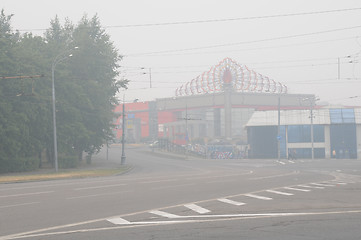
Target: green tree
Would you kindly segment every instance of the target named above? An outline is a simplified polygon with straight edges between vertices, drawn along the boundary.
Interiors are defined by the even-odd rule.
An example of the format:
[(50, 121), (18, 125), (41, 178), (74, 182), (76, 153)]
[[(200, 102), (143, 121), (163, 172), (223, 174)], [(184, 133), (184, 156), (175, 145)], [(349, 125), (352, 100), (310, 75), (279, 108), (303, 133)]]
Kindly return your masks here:
[[(112, 131), (113, 108), (117, 103), (116, 94), (120, 88), (125, 88), (128, 82), (124, 80), (118, 81), (118, 65), (121, 57), (101, 25), (97, 15), (90, 19), (84, 16), (76, 27), (68, 19), (62, 26), (57, 16), (50, 23), (50, 27), (43, 37), (35, 36), (30, 33), (21, 34), (12, 30), (11, 23), (12, 15), (8, 15), (2, 10), (0, 16), (0, 77), (45, 74), (40, 78), (18, 78), (6, 79), (0, 78), (0, 172), (28, 170), (37, 167), (40, 153), (46, 148), (49, 157), (53, 157), (52, 97), (52, 84), (51, 71), (53, 62), (57, 56), (64, 60), (57, 63), (55, 74), (55, 79), (58, 138), (58, 154), (68, 160), (75, 156), (82, 157), (82, 153), (86, 152), (90, 155), (100, 149), (103, 144), (113, 138)], [(66, 57), (76, 45), (79, 49), (73, 52), (73, 57)]]
[[(75, 45), (78, 49), (73, 51), (73, 56), (62, 63), (57, 72), (57, 114), (59, 149), (65, 153), (76, 153), (80, 158), (85, 150), (90, 155), (100, 149), (105, 142), (113, 138), (111, 128), (112, 130), (113, 109), (117, 102), (115, 95), (121, 87), (126, 87), (127, 82), (115, 80), (119, 74), (118, 69), (118, 62), (122, 59), (109, 37), (102, 28), (97, 15), (90, 19), (84, 16), (75, 28), (68, 21), (64, 27), (59, 25), (59, 21), (56, 19), (52, 21), (52, 27), (47, 33), (47, 41), (51, 44), (57, 45), (60, 50), (65, 41), (68, 49), (74, 49)], [(70, 30), (74, 30), (72, 34), (68, 34)]]

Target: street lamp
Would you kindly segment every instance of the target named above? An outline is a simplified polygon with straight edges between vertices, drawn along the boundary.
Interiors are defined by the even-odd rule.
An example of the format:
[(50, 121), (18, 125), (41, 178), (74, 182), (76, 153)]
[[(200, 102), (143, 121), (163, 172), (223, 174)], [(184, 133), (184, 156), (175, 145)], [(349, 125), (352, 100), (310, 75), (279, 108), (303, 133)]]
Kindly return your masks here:
[(124, 165), (125, 163), (126, 158), (125, 153), (125, 102), (123, 102), (122, 111), (122, 150), (121, 161), (121, 165)]
[(314, 160), (314, 127), (314, 122), (313, 120), (314, 116), (313, 111), (315, 104), (315, 102), (319, 100), (319, 99), (314, 96), (313, 97), (309, 97), (302, 99), (305, 100), (309, 100), (310, 104), (310, 119), (311, 141), (311, 159)]
[[(54, 147), (54, 157), (55, 167), (55, 171), (58, 172), (58, 161), (57, 142), (57, 137), (56, 118), (56, 114), (55, 101), (56, 103), (55, 96), (55, 81), (54, 74), (56, 65), (62, 61), (72, 56), (72, 54), (67, 54), (70, 52), (68, 51), (61, 53), (54, 58), (52, 65), (52, 98), (53, 118), (53, 127)], [(78, 49), (78, 47), (74, 47), (74, 49)]]
[[(125, 111), (125, 104), (127, 103), (125, 100), (125, 93), (123, 96), (123, 100), (121, 100), (123, 104), (122, 105), (122, 141), (121, 139), (122, 146), (121, 163), (121, 165), (124, 165), (126, 160), (125, 149), (125, 141), (126, 143), (125, 136), (125, 119), (126, 121), (125, 116), (126, 112)], [(134, 104), (140, 100), (137, 98), (132, 101)], [(129, 104), (130, 102), (129, 100), (128, 102)]]

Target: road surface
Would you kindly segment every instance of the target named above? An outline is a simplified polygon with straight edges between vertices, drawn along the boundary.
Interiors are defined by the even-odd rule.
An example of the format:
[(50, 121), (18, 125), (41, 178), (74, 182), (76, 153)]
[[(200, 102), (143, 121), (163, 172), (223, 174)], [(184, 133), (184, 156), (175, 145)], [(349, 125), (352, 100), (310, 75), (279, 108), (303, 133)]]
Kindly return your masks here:
[[(337, 159), (279, 161), (272, 159), (257, 160), (251, 159), (216, 160), (192, 158), (185, 159), (176, 156), (153, 153), (147, 148), (140, 147), (126, 149), (126, 164), (132, 166), (129, 172), (118, 176), (7, 184), (0, 184), (0, 240), (9, 239), (193, 239), (356, 239), (361, 237), (361, 160)], [(120, 162), (121, 148), (112, 146), (109, 150), (108, 162)], [(98, 158), (105, 162), (105, 152), (101, 152)]]

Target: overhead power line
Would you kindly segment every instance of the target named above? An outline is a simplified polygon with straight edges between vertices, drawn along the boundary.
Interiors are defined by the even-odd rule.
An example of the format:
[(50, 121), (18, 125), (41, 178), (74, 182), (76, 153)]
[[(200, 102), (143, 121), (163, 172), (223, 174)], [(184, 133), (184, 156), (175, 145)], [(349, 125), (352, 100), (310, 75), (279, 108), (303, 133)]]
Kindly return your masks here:
[[(215, 23), (235, 21), (249, 20), (264, 19), (287, 17), (299, 16), (310, 15), (324, 14), (333, 13), (361, 10), (361, 6), (356, 8), (339, 9), (320, 11), (309, 12), (291, 13), (285, 14), (267, 15), (259, 16), (243, 17), (216, 19), (201, 20), (187, 21), (171, 22), (153, 23), (133, 24), (105, 26), (103, 28), (107, 29), (108, 28), (124, 28), (147, 27), (166, 26), (173, 25), (177, 25), (196, 24), (211, 23)], [(18, 31), (22, 32), (33, 31), (44, 31), (48, 29), (19, 29)]]
[(213, 23), (221, 22), (238, 21), (245, 20), (266, 19), (272, 18), (287, 17), (309, 15), (323, 14), (341, 12), (350, 11), (361, 10), (361, 7), (357, 8), (339, 9), (332, 10), (320, 11), (311, 12), (291, 13), (287, 14), (265, 15), (261, 16), (243, 17), (232, 18), (218, 19), (199, 20), (191, 21), (169, 22), (158, 23), (138, 24), (118, 25), (110, 26), (106, 26), (106, 28), (120, 28), (141, 27), (166, 26), (171, 25), (179, 25), (192, 24)]
[[(161, 56), (168, 57), (168, 56), (183, 55), (212, 54), (224, 53), (229, 52), (233, 52), (256, 51), (267, 49), (273, 49), (290, 47), (299, 46), (303, 46), (317, 44), (331, 42), (347, 40), (358, 38), (361, 36), (355, 36), (353, 37), (341, 38), (333, 39), (318, 41), (307, 42), (290, 44), (286, 44), (271, 46), (259, 47), (255, 47), (251, 48), (249, 47), (241, 49), (231, 49), (204, 51), (204, 50), (188, 52), (183, 52), (156, 54), (157, 57)], [(154, 57), (154, 55), (144, 55), (147, 57)]]
[(255, 43), (266, 42), (270, 41), (287, 39), (301, 37), (329, 33), (354, 29), (361, 28), (361, 24), (357, 26), (349, 27), (334, 29), (322, 31), (307, 33), (290, 35), (286, 36), (276, 37), (263, 39), (246, 41), (240, 42), (230, 43), (224, 44), (212, 45), (200, 47), (187, 48), (179, 49), (168, 50), (151, 52), (142, 53), (138, 53), (125, 55), (126, 56), (131, 57), (135, 56), (159, 54), (170, 53), (188, 51), (198, 50), (203, 49), (207, 49), (223, 47), (233, 46), (245, 44), (250, 44)]

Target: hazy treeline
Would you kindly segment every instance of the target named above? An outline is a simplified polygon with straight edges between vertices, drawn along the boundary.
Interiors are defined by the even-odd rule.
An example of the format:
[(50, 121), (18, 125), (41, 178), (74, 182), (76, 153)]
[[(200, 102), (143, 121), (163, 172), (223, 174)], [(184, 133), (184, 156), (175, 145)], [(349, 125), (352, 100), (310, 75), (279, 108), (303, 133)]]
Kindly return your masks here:
[[(42, 37), (36, 36), (31, 33), (21, 33), (12, 30), (11, 23), (12, 15), (7, 15), (3, 9), (0, 15), (0, 172), (21, 171), (36, 169), (41, 164), (40, 159), (45, 155), (49, 162), (53, 162), (52, 78), (52, 64), (57, 61), (55, 72), (56, 112), (59, 163), (60, 167), (74, 167), (85, 151), (90, 156), (99, 149), (104, 143), (112, 138), (112, 130), (113, 108), (117, 103), (115, 96), (119, 89), (126, 87), (127, 80), (116, 80), (119, 74), (118, 66), (121, 56), (102, 27), (97, 16), (90, 18), (85, 16), (75, 25), (68, 20), (62, 25), (57, 17), (50, 21), (50, 26)], [(32, 78), (12, 78), (17, 76), (36, 76)]]

